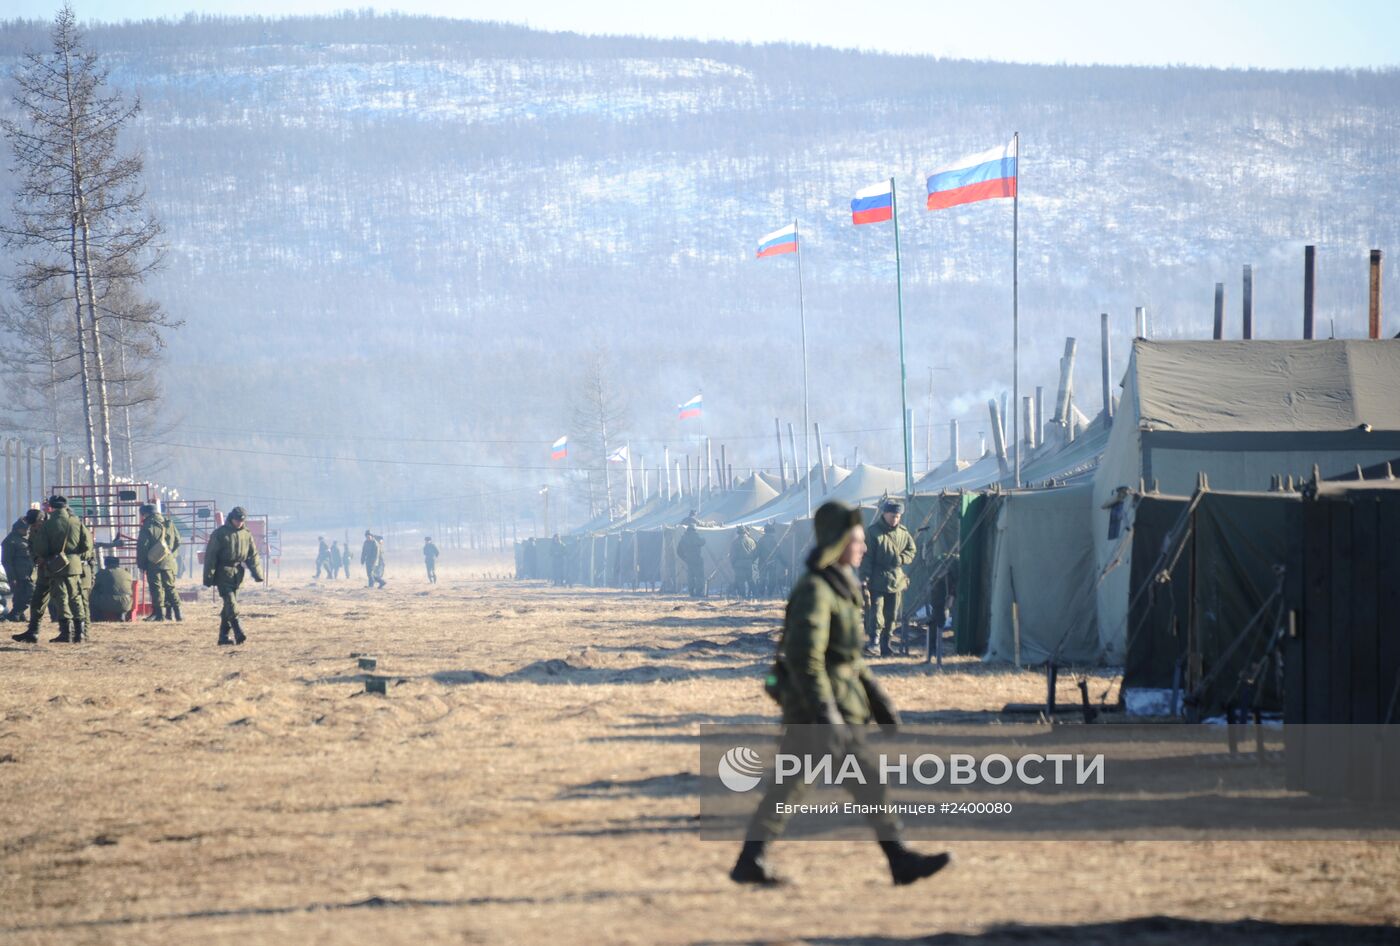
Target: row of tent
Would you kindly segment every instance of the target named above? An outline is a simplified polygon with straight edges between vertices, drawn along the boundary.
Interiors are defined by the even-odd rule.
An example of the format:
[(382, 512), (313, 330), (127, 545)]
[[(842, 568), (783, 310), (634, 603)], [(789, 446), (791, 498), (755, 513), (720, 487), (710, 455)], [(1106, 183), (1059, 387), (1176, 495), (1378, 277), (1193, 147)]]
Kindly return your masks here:
[[(1161, 630), (1138, 613), (1145, 585), (1160, 578), (1151, 570), (1167, 511), (1196, 498), (1191, 520), (1210, 523), (1181, 560), (1198, 563), (1196, 598), (1178, 603), (1197, 621), (1215, 622), (1224, 636), (1241, 620), (1235, 610), (1210, 609), (1210, 601), (1255, 601), (1261, 580), (1254, 566), (1225, 568), (1215, 556), (1239, 563), (1247, 547), (1259, 551), (1260, 561), (1289, 570), (1276, 546), (1260, 544), (1263, 527), (1224, 528), (1221, 522), (1252, 521), (1253, 511), (1299, 501), (1282, 485), (1341, 476), (1400, 457), (1400, 340), (1147, 341), (1135, 340), (1113, 417), (1101, 415), (1074, 439), (1030, 454), (1023, 465), (1023, 480), (1036, 487), (1009, 489), (1003, 463), (990, 454), (970, 464), (945, 463), (918, 482), (906, 502), (905, 523), (921, 546), (905, 603), (906, 617), (923, 613), (934, 581), (957, 555), (956, 639), (958, 652), (1029, 664), (1125, 666), (1143, 686), (1163, 684), (1162, 663), (1129, 650), (1138, 626)], [(684, 590), (685, 573), (673, 550), (683, 521), (693, 512), (688, 501), (654, 499), (628, 521), (565, 538), (567, 580), (586, 585)], [(806, 481), (781, 492), (759, 473), (699, 509), (711, 590), (733, 588), (728, 552), (736, 524), (777, 529), (777, 564), (795, 576), (811, 540)], [(871, 520), (880, 497), (902, 492), (902, 474), (870, 466), (830, 467), (810, 471), (813, 505), (834, 497), (864, 508)], [(550, 578), (553, 556), (543, 539), (516, 548), (519, 577)], [(1139, 678), (1136, 669), (1149, 664), (1157, 671)]]

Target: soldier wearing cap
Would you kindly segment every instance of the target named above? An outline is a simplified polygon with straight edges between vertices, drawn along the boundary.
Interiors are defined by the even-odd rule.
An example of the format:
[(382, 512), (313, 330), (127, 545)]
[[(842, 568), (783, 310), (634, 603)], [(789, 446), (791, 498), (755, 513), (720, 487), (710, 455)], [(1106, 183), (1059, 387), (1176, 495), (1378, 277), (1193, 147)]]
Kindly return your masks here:
[(90, 612), (94, 621), (125, 621), (134, 607), (134, 588), (133, 577), (121, 564), (120, 559), (114, 556), (107, 556), (104, 560), (104, 568), (96, 575), (91, 596)]
[(40, 578), (30, 608), (29, 624), (26, 633), (12, 636), (17, 642), (36, 643), (39, 623), (51, 600), (61, 632), (50, 643), (83, 642), (88, 632), (88, 603), (81, 584), (82, 559), (94, 549), (93, 537), (86, 525), (68, 509), (66, 497), (55, 495), (48, 498), (48, 516), (37, 520), (30, 541), (31, 554), (39, 565)]
[(138, 566), (146, 577), (152, 611), (144, 621), (165, 621), (167, 610), (176, 621), (182, 620), (175, 583), (178, 558), (176, 554), (180, 546), (180, 536), (177, 527), (159, 512), (153, 504), (140, 505), (142, 523), (137, 543)]
[(757, 580), (757, 545), (746, 526), (736, 526), (735, 537), (730, 544), (729, 557), (734, 577), (735, 591), (738, 596), (747, 599), (755, 596)]
[[(26, 618), (26, 611), (34, 592), (35, 564), (30, 550), (29, 535), (32, 519), (27, 515), (16, 520), (11, 530), (0, 544), (0, 556), (3, 560), (3, 569), (12, 593), (11, 611), (4, 619), (13, 622), (23, 622)], [(38, 510), (28, 510), (33, 519), (37, 519)]]
[(706, 598), (707, 588), (707, 579), (703, 555), (705, 544), (703, 537), (699, 534), (694, 521), (688, 521), (683, 532), (676, 545), (676, 554), (685, 566), (687, 577), (689, 595), (693, 598)]
[(246, 513), (242, 507), (235, 507), (230, 511), (227, 521), (212, 533), (205, 552), (203, 586), (216, 588), (222, 599), (219, 645), (242, 644), (247, 639), (240, 623), (237, 604), (237, 592), (242, 583), (246, 569), (258, 583), (264, 580), (255, 539), (245, 527)]
[[(872, 722), (888, 728), (899, 725), (899, 714), (862, 657), (861, 589), (855, 574), (867, 549), (859, 510), (833, 500), (820, 507), (813, 518), (816, 544), (788, 600), (782, 635), (768, 690), (780, 702), (785, 730), (778, 752), (806, 756), (831, 757), (832, 772), (841, 771), (851, 756), (863, 772), (876, 772), (878, 767), (864, 740), (864, 732)], [(791, 810), (808, 788), (803, 778), (771, 782), (748, 825), (742, 851), (729, 876), (737, 883), (771, 886), (782, 882), (765, 861), (766, 846), (783, 832)], [(932, 875), (949, 863), (949, 854), (923, 855), (904, 847), (900, 819), (889, 811), (885, 785), (873, 777), (864, 784), (846, 783), (858, 803), (877, 813), (867, 816), (886, 856), (894, 884), (904, 885)]]
[(914, 538), (900, 522), (904, 507), (898, 500), (888, 499), (881, 504), (879, 517), (866, 529), (865, 537), (868, 550), (860, 572), (863, 585), (870, 597), (866, 619), (867, 647), (874, 651), (878, 637), (879, 655), (891, 656), (890, 641), (891, 630), (899, 619), (903, 592), (910, 582), (903, 569), (915, 560), (917, 548)]

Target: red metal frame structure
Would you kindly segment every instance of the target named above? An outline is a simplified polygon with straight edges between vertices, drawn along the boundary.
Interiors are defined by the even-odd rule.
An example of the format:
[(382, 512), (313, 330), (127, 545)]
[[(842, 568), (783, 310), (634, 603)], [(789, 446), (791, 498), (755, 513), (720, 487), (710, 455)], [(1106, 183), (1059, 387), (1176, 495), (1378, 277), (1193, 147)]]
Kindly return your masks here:
[(184, 574), (198, 578), (202, 577), (202, 556), (212, 532), (223, 520), (218, 513), (216, 500), (175, 500), (164, 503), (164, 512), (176, 525), (181, 537), (182, 547), (189, 551), (180, 558), (185, 569)]
[[(265, 514), (257, 515), (249, 514), (246, 521), (246, 527), (252, 534), (256, 543), (263, 566), (265, 579), (271, 577), (272, 558), (270, 540), (274, 534), (270, 528), (270, 517)], [(278, 546), (278, 553), (280, 557), (280, 540)]]
[(67, 498), (69, 509), (89, 526), (96, 542), (103, 546), (98, 549), (98, 562), (109, 556), (118, 558), (123, 566), (129, 569), (136, 580), (134, 617), (150, 613), (136, 549), (141, 524), (139, 508), (143, 503), (157, 504), (159, 488), (149, 482), (93, 486), (85, 484), (55, 485), (50, 487), (48, 495), (60, 495)]

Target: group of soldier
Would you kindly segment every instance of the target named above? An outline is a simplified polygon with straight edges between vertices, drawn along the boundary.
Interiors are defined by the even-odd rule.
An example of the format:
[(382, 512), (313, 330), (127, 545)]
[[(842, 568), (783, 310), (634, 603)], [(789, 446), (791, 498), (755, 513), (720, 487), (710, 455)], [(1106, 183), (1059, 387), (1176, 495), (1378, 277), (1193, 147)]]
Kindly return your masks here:
[[(6, 621), (27, 623), (26, 630), (11, 637), (20, 643), (36, 643), (46, 613), (59, 627), (51, 643), (80, 643), (88, 639), (91, 621), (129, 621), (135, 606), (135, 579), (116, 556), (104, 555), (102, 569), (96, 568), (99, 548), (117, 548), (121, 542), (97, 543), (88, 524), (72, 512), (65, 496), (54, 495), (40, 508), (31, 509), (13, 524), (0, 547), (0, 559), (14, 600)], [(246, 512), (237, 506), (211, 536), (205, 553), (203, 583), (219, 592), (222, 603), (219, 644), (241, 644), (247, 639), (239, 620), (237, 594), (246, 570), (258, 581), (264, 580), (255, 541), (246, 528)], [(139, 508), (141, 522), (136, 544), (136, 562), (146, 581), (151, 610), (145, 621), (183, 621), (176, 585), (181, 541), (178, 528), (151, 503)]]
[[(359, 560), (365, 570), (368, 587), (386, 588), (384, 577), (387, 562), (384, 545), (384, 537), (366, 529)], [(316, 571), (312, 580), (320, 578), (323, 570), (327, 578), (339, 578), (342, 569), (346, 578), (350, 577), (353, 560), (347, 544), (343, 550), (338, 542), (334, 541), (328, 546), (322, 535), (318, 540), (318, 550), (316, 558)], [(436, 584), (436, 565), (440, 552), (430, 536), (424, 539), (423, 554), (428, 583)]]

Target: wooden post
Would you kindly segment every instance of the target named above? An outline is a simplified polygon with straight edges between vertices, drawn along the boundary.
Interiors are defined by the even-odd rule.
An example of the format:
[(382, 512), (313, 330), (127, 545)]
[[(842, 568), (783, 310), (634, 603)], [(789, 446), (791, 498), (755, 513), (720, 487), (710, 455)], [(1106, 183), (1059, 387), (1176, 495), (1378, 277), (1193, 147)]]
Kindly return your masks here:
[(1068, 426), (1069, 415), (1068, 408), (1072, 383), (1073, 367), (1078, 343), (1074, 337), (1068, 337), (1065, 344), (1064, 353), (1060, 362), (1060, 376), (1054, 415), (1053, 420), (1062, 425)]
[(1111, 426), (1113, 414), (1113, 406), (1111, 388), (1111, 344), (1109, 328), (1109, 314), (1104, 312), (1101, 316), (1101, 342), (1102, 364), (1101, 369), (1103, 408), (1105, 426)]
[(1146, 316), (1145, 307), (1138, 305), (1135, 309), (1135, 337), (1141, 339), (1147, 339)]
[(1383, 254), (1381, 249), (1372, 249), (1370, 255), (1369, 317), (1369, 339), (1380, 339), (1382, 327), (1381, 302), (1382, 278), (1382, 264)]
[(705, 461), (706, 493), (708, 497), (712, 498), (714, 490), (712, 444), (711, 439), (707, 437), (705, 443)]
[(779, 419), (775, 417), (775, 435), (777, 443), (780, 476), (781, 484), (781, 490), (785, 492), (787, 489), (787, 478), (782, 439), (781, 426)]
[(662, 487), (664, 499), (668, 502), (672, 499), (671, 481), (672, 468), (669, 451), (669, 445), (663, 448), (663, 456), (661, 474), (664, 478), (664, 487)]
[(960, 459), (959, 424), (958, 420), (950, 420), (950, 459), (955, 472)]
[(1022, 399), (1022, 412), (1021, 419), (1024, 432), (1022, 439), (1022, 443), (1025, 448), (1023, 452), (1027, 453), (1036, 447), (1033, 421), (1034, 417), (1033, 397), (1025, 395)]
[[(793, 486), (800, 485), (801, 478), (796, 475), (800, 461), (795, 442), (795, 432), (794, 425), (790, 422), (787, 426), (790, 452), (792, 456), (792, 465), (794, 472)], [(810, 470), (806, 470), (804, 475), (810, 474)]]
[(720, 450), (720, 478), (721, 490), (726, 491), (732, 489), (732, 484), (728, 480), (727, 472), (729, 468), (727, 457), (727, 446), (721, 443)]
[(1223, 283), (1217, 282), (1215, 286), (1214, 320), (1213, 340), (1223, 340), (1224, 322), (1225, 288)]
[(692, 474), (692, 469), (691, 458), (688, 454), (685, 459), (685, 475), (686, 491), (693, 499), (694, 493)]
[(818, 461), (818, 465), (821, 469), (820, 475), (822, 488), (822, 494), (824, 498), (829, 489), (827, 471), (827, 465), (819, 422), (815, 422), (814, 426), (816, 441)]
[(1252, 265), (1246, 263), (1243, 268), (1242, 307), (1243, 322), (1242, 327), (1242, 337), (1247, 340), (1253, 339), (1253, 288)]
[(1315, 335), (1314, 311), (1315, 289), (1316, 247), (1308, 244), (1305, 248), (1303, 309), (1303, 338), (1309, 340), (1314, 339)]

